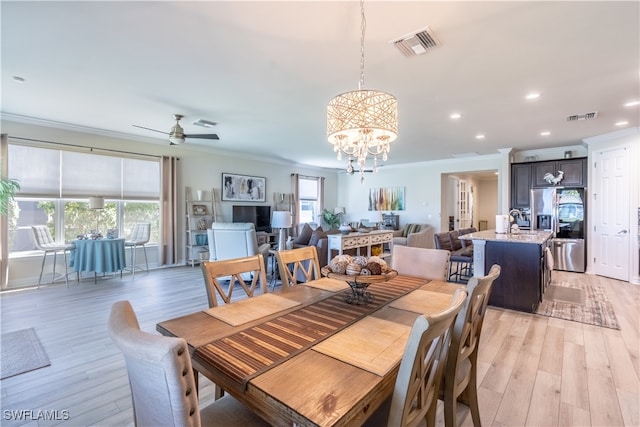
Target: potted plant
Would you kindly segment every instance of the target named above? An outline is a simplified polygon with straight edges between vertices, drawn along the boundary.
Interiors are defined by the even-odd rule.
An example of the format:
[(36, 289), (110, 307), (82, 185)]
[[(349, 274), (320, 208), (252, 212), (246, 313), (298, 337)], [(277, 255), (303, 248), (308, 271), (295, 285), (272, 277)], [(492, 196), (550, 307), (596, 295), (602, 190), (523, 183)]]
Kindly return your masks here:
[(322, 218), (324, 222), (328, 225), (330, 229), (337, 229), (339, 226), (341, 221), (339, 213), (333, 213), (329, 211), (325, 208), (322, 212)]
[(0, 180), (0, 215), (7, 215), (9, 210), (9, 206), (10, 202), (14, 200), (15, 193), (20, 189), (19, 181), (12, 179), (4, 180)]

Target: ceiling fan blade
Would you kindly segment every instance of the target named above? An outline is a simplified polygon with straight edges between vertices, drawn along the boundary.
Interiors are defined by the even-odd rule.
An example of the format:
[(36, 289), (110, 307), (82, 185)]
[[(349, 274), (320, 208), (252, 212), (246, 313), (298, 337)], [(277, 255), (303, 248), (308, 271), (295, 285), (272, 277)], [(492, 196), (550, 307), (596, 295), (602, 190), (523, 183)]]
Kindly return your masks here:
[(139, 128), (156, 132), (165, 134), (166, 135), (170, 134), (169, 133), (161, 131), (154, 129), (149, 128), (137, 125), (133, 125), (131, 126)]
[(200, 139), (204, 139), (219, 140), (219, 138), (217, 134), (198, 134), (190, 135), (184, 134), (184, 137), (187, 138)]

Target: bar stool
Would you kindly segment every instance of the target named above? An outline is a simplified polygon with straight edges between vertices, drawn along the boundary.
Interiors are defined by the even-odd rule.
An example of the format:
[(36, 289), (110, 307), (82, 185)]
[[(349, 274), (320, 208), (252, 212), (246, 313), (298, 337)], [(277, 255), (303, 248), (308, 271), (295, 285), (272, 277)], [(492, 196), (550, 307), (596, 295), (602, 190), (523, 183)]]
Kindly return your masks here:
[(53, 285), (55, 279), (56, 261), (57, 253), (62, 252), (64, 256), (65, 274), (65, 283), (68, 288), (68, 274), (67, 251), (73, 250), (75, 246), (72, 244), (59, 243), (55, 242), (49, 231), (48, 227), (45, 225), (34, 225), (31, 226), (36, 247), (40, 250), (44, 252), (42, 262), (41, 270), (38, 283), (38, 288), (40, 287), (45, 264), (47, 253), (54, 253), (53, 262), (52, 283)]
[[(129, 238), (125, 240), (125, 247), (131, 247), (131, 267), (132, 277), (135, 277), (136, 268), (138, 268), (142, 271), (149, 271), (146, 249), (146, 243), (148, 243), (150, 239), (150, 223), (139, 223), (134, 225), (133, 229)], [(145, 259), (146, 270), (143, 270), (136, 265), (136, 254), (138, 245), (143, 248)]]

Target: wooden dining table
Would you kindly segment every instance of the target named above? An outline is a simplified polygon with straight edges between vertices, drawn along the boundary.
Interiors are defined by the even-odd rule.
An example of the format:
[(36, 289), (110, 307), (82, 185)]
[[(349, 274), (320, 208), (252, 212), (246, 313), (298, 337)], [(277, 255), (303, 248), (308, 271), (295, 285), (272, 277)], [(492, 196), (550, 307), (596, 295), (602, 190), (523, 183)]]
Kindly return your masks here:
[(419, 314), (436, 314), (447, 308), (455, 290), (465, 286), (399, 275), (387, 282), (370, 284), (368, 290), (375, 298), (370, 304), (347, 304), (343, 294), (351, 290), (347, 283), (338, 279), (323, 278), (280, 291), (238, 301), (158, 323), (157, 331), (164, 335), (184, 338), (189, 346), (194, 368), (247, 406), (273, 426), (350, 426), (362, 424), (392, 393), (399, 366), (412, 324)]

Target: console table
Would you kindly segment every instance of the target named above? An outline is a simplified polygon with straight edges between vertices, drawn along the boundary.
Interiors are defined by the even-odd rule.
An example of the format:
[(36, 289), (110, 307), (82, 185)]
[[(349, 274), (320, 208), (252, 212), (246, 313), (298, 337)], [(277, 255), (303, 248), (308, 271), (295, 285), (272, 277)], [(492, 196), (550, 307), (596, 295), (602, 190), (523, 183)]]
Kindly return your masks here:
[[(346, 234), (328, 234), (328, 260), (330, 261), (333, 256), (332, 251), (336, 251), (341, 255), (345, 249), (357, 249), (357, 254), (362, 255), (371, 256), (371, 247), (377, 245), (383, 245), (383, 250), (385, 243), (389, 245), (389, 252), (384, 252), (379, 256), (382, 258), (390, 256), (391, 249), (393, 238), (393, 231), (389, 230), (376, 230), (365, 233), (363, 232), (357, 232)], [(361, 252), (361, 248), (366, 248), (366, 254)]]

